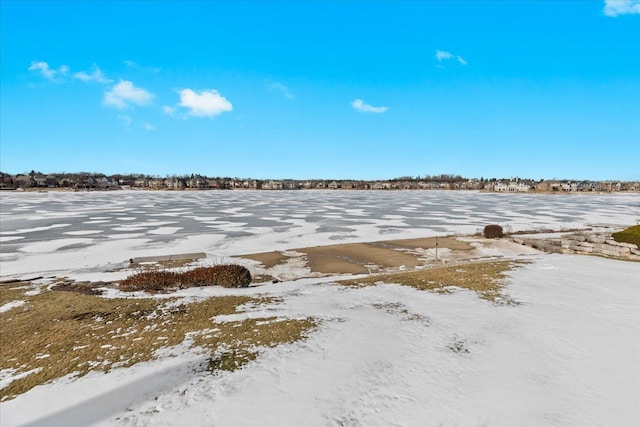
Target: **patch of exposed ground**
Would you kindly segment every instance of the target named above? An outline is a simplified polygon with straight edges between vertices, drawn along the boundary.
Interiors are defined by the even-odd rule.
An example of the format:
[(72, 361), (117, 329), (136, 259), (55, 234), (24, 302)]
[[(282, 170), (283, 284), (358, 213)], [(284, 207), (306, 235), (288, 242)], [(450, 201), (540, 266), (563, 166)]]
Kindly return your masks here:
[[(394, 240), (365, 243), (350, 243), (295, 249), (295, 255), (287, 254), (278, 251), (245, 255), (241, 257), (260, 262), (263, 268), (268, 270), (285, 264), (295, 257), (304, 259), (311, 272), (321, 274), (364, 274), (403, 267), (412, 268), (425, 264), (425, 251), (434, 249), (436, 245), (436, 237)], [(438, 248), (453, 251), (470, 251), (474, 249), (472, 245), (452, 237), (439, 237), (437, 240)], [(432, 258), (435, 256), (430, 254), (426, 258)]]
[[(0, 327), (3, 344), (0, 348), (0, 370), (5, 387), (0, 390), (0, 400), (6, 400), (25, 392), (36, 386), (67, 375), (82, 376), (91, 371), (106, 371), (118, 367), (125, 367), (155, 358), (157, 350), (182, 344), (198, 346), (212, 353), (209, 369), (234, 369), (256, 357), (260, 346), (270, 347), (302, 339), (315, 325), (314, 319), (251, 319), (228, 322), (214, 322), (216, 316), (235, 313), (248, 305), (275, 304), (276, 300), (241, 296), (224, 296), (188, 303), (175, 299), (110, 299), (79, 292), (56, 292), (45, 289), (34, 295), (30, 283), (0, 285), (0, 305), (20, 301), (25, 302), (0, 313)], [(222, 357), (225, 363), (215, 362)]]
[[(436, 244), (436, 237), (428, 237), (426, 238), (406, 239), (375, 242), (375, 244), (396, 249), (428, 249), (435, 248)], [(454, 250), (472, 250), (474, 247), (465, 242), (452, 237), (438, 237), (437, 239), (438, 247)]]
[(308, 260), (308, 264), (312, 271), (326, 274), (333, 273), (337, 271), (347, 273), (366, 273), (387, 268), (396, 268), (401, 266), (410, 267), (415, 267), (421, 264), (417, 256), (396, 250), (383, 247), (373, 243), (353, 243), (304, 248), (295, 250), (306, 255)]
[(289, 257), (280, 252), (274, 251), (275, 252), (258, 253), (246, 255), (243, 255), (242, 258), (250, 259), (258, 262), (262, 264), (266, 268), (271, 268), (278, 265), (283, 264), (289, 259)]
[(378, 283), (398, 284), (413, 287), (417, 289), (445, 293), (451, 292), (451, 287), (463, 288), (474, 291), (482, 298), (493, 302), (514, 304), (515, 302), (502, 293), (506, 273), (515, 267), (525, 264), (525, 261), (501, 260), (495, 261), (474, 262), (440, 267), (428, 268), (416, 271), (374, 275), (361, 279), (341, 281), (341, 285), (358, 287), (374, 285)]

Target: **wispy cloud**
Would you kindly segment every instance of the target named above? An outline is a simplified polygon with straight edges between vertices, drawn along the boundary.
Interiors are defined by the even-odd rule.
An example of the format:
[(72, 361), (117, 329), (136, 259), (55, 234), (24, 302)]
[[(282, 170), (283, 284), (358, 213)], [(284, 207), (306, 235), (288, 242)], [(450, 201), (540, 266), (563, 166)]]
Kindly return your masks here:
[(179, 106), (186, 109), (186, 115), (201, 117), (211, 117), (216, 116), (225, 112), (229, 112), (233, 110), (232, 104), (215, 89), (211, 89), (199, 91), (195, 91), (191, 89), (184, 89), (179, 91), (180, 101), (176, 107), (163, 106), (163, 111), (167, 114), (175, 117)]
[(360, 112), (377, 113), (382, 113), (387, 112), (389, 108), (385, 106), (375, 107), (365, 103), (362, 99), (356, 99), (351, 102), (352, 107), (356, 110)]
[(81, 71), (74, 74), (73, 77), (77, 79), (85, 82), (89, 82), (93, 81), (104, 84), (112, 83), (113, 81), (107, 78), (99, 67), (95, 66), (94, 65), (93, 70), (90, 74), (84, 71)]
[(640, 14), (640, 0), (605, 0), (604, 13), (606, 16), (615, 17), (620, 15), (633, 14)]
[(157, 73), (161, 71), (162, 70), (158, 67), (149, 67), (143, 66), (132, 60), (126, 60), (122, 62), (127, 66), (134, 69), (153, 72), (153, 73)]
[(438, 61), (441, 61), (445, 59), (450, 59), (454, 57), (454, 55), (447, 51), (436, 50), (436, 57)]
[(131, 81), (121, 80), (119, 83), (112, 87), (109, 91), (105, 92), (103, 101), (106, 105), (118, 108), (122, 108), (132, 105), (130, 104), (143, 105), (151, 103), (154, 95), (151, 93), (141, 88), (135, 87)]
[(130, 129), (133, 120), (130, 116), (124, 115), (118, 115), (117, 118), (123, 122), (127, 130)]
[(451, 52), (439, 50), (435, 50), (435, 55), (436, 59), (440, 62), (442, 61), (454, 59), (459, 63), (465, 67), (468, 63), (464, 58), (458, 55), (452, 54)]
[(33, 61), (27, 70), (38, 73), (43, 77), (48, 80), (53, 82), (57, 81), (57, 76), (66, 75), (69, 71), (69, 67), (65, 65), (61, 65), (58, 69), (54, 69), (50, 67), (48, 63), (43, 61)]
[(150, 131), (156, 130), (155, 129), (155, 128), (152, 124), (148, 123), (145, 123), (143, 126), (145, 130)]
[(290, 91), (288, 87), (283, 84), (278, 82), (274, 82), (269, 84), (268, 87), (270, 90), (279, 92), (280, 93), (285, 97), (289, 99), (294, 99), (295, 97)]

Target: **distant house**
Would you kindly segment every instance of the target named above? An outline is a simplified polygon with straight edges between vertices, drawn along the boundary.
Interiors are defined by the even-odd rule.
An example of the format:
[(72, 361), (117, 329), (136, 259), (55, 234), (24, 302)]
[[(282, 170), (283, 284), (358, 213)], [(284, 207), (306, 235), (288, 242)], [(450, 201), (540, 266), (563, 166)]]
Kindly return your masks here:
[(64, 188), (72, 187), (73, 185), (73, 184), (72, 180), (66, 177), (62, 177), (64, 178), (59, 179), (56, 186)]
[(288, 190), (295, 190), (299, 188), (299, 184), (297, 181), (289, 179), (287, 179), (282, 181), (283, 189)]
[(510, 181), (507, 187), (507, 191), (512, 192), (528, 192), (531, 188), (531, 187), (527, 182), (520, 180), (516, 181)]
[(461, 188), (466, 189), (473, 190), (477, 190), (482, 189), (483, 186), (481, 182), (477, 179), (470, 179), (469, 181), (463, 182)]
[(58, 187), (58, 179), (55, 177), (51, 175), (47, 175), (45, 179), (46, 187), (50, 188), (54, 188)]
[(538, 182), (535, 186), (535, 188), (539, 191), (547, 192), (551, 191), (556, 192), (561, 190), (561, 182), (556, 180), (545, 180)]
[(165, 188), (165, 186), (164, 179), (160, 178), (154, 178), (148, 183), (149, 188), (156, 190), (160, 190)]
[(437, 183), (433, 182), (418, 181), (417, 186), (418, 189), (437, 189), (438, 187)]
[(328, 189), (339, 189), (340, 187), (340, 186), (337, 181), (331, 181), (327, 186)]
[(35, 182), (35, 186), (38, 187), (47, 187), (47, 177), (43, 175), (36, 175), (32, 177)]
[(183, 180), (176, 177), (171, 177), (163, 179), (162, 188), (165, 188), (171, 190), (182, 190), (185, 188), (185, 184)]
[(208, 180), (198, 176), (193, 178), (189, 180), (188, 185), (190, 188), (197, 189), (203, 189), (208, 187)]
[(14, 179), (14, 183), (16, 187), (21, 188), (28, 188), (35, 187), (36, 185), (36, 180), (31, 177), (32, 176), (19, 174)]
[(340, 185), (342, 189), (353, 189), (357, 186), (351, 181), (342, 181)]
[(145, 188), (148, 184), (148, 180), (144, 178), (138, 178), (134, 180), (133, 185), (135, 187)]
[(0, 172), (0, 188), (7, 189), (11, 189), (15, 188), (14, 183), (13, 177), (11, 175), (4, 173)]
[(264, 182), (262, 185), (262, 189), (265, 190), (282, 190), (283, 186), (281, 181), (277, 181), (271, 180), (270, 181)]
[(578, 183), (574, 182), (563, 182), (560, 187), (562, 191), (569, 192), (573, 192), (578, 191)]
[(509, 191), (509, 187), (507, 183), (501, 181), (497, 181), (493, 183), (493, 187), (492, 190), (498, 192), (505, 192)]
[(112, 188), (117, 186), (117, 184), (108, 178), (106, 177), (99, 177), (95, 179), (95, 187), (99, 189), (107, 189)]
[(577, 190), (583, 192), (594, 191), (595, 185), (593, 182), (586, 180), (579, 182)]

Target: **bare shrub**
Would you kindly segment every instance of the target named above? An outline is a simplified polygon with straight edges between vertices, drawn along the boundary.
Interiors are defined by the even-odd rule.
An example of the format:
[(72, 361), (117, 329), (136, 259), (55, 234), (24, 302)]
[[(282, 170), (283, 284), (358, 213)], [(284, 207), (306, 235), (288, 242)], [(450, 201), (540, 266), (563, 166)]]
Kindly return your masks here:
[(175, 272), (158, 270), (160, 271), (148, 271), (136, 273), (120, 282), (120, 289), (127, 292), (138, 291), (161, 292), (179, 288), (181, 274)]
[(503, 228), (500, 225), (492, 224), (484, 227), (483, 234), (485, 238), (500, 238), (504, 236)]
[(248, 287), (251, 282), (251, 275), (248, 269), (243, 266), (232, 264), (226, 264), (207, 267), (202, 267), (180, 273), (168, 271), (150, 271), (137, 273), (120, 282), (120, 289), (124, 291), (133, 291), (140, 290), (154, 292), (164, 292), (177, 289), (182, 289), (192, 287), (199, 287), (216, 285), (224, 287)]
[(230, 287), (248, 287), (251, 282), (251, 275), (249, 271), (246, 267), (238, 265), (219, 265), (211, 268), (216, 268), (218, 272), (218, 285), (229, 288)]

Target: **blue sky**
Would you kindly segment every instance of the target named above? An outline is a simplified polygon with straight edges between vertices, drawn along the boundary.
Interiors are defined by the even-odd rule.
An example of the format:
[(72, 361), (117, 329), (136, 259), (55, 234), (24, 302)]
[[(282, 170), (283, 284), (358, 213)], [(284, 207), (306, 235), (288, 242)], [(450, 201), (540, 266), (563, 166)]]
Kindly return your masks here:
[(111, 1), (1, 1), (0, 170), (10, 173), (80, 171), (164, 175), (200, 173), (212, 176), (271, 178), (338, 178), (371, 179), (446, 173), (474, 177), (508, 177), (640, 180), (640, 0), (602, 1), (317, 1)]

